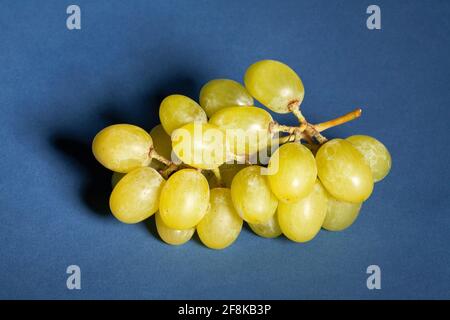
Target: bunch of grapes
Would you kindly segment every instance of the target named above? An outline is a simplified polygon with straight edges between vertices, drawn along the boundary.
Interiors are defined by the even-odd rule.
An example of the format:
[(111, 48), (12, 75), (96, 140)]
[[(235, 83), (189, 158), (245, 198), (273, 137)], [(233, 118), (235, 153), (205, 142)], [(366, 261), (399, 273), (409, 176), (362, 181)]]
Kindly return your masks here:
[[(317, 124), (310, 124), (299, 109), (304, 97), (303, 83), (297, 74), (285, 64), (270, 59), (253, 63), (246, 71), (243, 85), (232, 80), (218, 79), (210, 81), (201, 89), (199, 103), (183, 95), (170, 95), (163, 100), (159, 108), (160, 123), (149, 132), (130, 124), (112, 125), (100, 131), (93, 140), (92, 149), (97, 160), (104, 166), (113, 171), (110, 207), (113, 214), (119, 221), (130, 224), (140, 222), (155, 214), (157, 231), (166, 244), (179, 245), (189, 241), (196, 230), (201, 241), (209, 248), (222, 249), (231, 245), (238, 238), (245, 220), (256, 234), (262, 237), (273, 238), (283, 234), (294, 242), (308, 242), (323, 228), (332, 231), (347, 229), (356, 219), (363, 203), (371, 194), (375, 183), (383, 179), (391, 169), (391, 157), (385, 146), (373, 137), (356, 135), (343, 139), (328, 139), (320, 132), (359, 117), (362, 109), (357, 109), (338, 118)], [(292, 113), (298, 120), (298, 126), (287, 126), (275, 122), (269, 112), (262, 108), (254, 106), (254, 98), (274, 113)], [(263, 162), (262, 151), (268, 153), (268, 161)]]

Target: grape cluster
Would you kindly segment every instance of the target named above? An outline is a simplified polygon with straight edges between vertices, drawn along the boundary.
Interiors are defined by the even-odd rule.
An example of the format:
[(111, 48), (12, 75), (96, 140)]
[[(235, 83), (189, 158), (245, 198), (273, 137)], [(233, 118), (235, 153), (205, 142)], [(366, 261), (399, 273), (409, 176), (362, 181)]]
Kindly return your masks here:
[[(338, 118), (318, 124), (310, 124), (299, 109), (305, 95), (301, 78), (287, 65), (273, 60), (262, 60), (251, 65), (245, 73), (244, 86), (234, 80), (222, 79), (213, 80), (204, 85), (200, 92), (199, 103), (186, 96), (176, 94), (165, 97), (159, 108), (160, 123), (149, 132), (130, 124), (112, 125), (100, 131), (93, 140), (92, 149), (97, 161), (113, 172), (110, 205), (113, 215), (123, 223), (139, 223), (155, 214), (157, 230), (162, 240), (175, 246), (188, 242), (196, 230), (201, 241), (209, 248), (222, 249), (231, 245), (238, 238), (245, 220), (256, 234), (262, 237), (273, 238), (283, 234), (292, 241), (305, 242), (313, 239), (322, 228), (333, 231), (340, 231), (350, 226), (358, 216), (363, 202), (371, 195), (375, 182), (382, 180), (391, 169), (391, 157), (385, 146), (373, 137), (356, 135), (343, 139), (328, 139), (321, 134), (324, 130), (359, 117), (362, 111), (358, 109)], [(298, 120), (298, 126), (287, 126), (275, 122), (270, 113), (263, 108), (254, 106), (254, 98), (274, 113), (292, 113)], [(268, 162), (263, 162), (262, 151), (268, 153)]]

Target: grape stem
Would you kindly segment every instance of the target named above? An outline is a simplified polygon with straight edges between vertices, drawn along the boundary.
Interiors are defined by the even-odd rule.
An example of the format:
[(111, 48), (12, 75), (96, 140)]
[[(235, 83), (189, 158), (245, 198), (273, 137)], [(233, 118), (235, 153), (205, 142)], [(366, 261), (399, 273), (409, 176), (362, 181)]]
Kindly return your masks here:
[(362, 108), (358, 108), (344, 115), (334, 119), (314, 125), (313, 127), (314, 127), (316, 131), (320, 132), (324, 131), (328, 129), (339, 125), (350, 121), (360, 117), (362, 113)]
[[(288, 109), (296, 116), (300, 123), (299, 131), (303, 133), (301, 137), (296, 136), (294, 141), (299, 141), (302, 139), (306, 140), (308, 143), (312, 144), (314, 139), (320, 145), (325, 143), (329, 140), (319, 132), (321, 132), (328, 129), (345, 123), (355, 119), (361, 116), (362, 110), (360, 107), (344, 115), (334, 119), (314, 125), (308, 123), (303, 115), (300, 110), (299, 104), (297, 100), (295, 100), (288, 105)], [(291, 141), (288, 138), (286, 142)]]
[(160, 162), (166, 165), (166, 166), (170, 166), (172, 163), (172, 162), (156, 152), (156, 150), (152, 147), (151, 147), (149, 152), (149, 156), (150, 158), (155, 159)]
[(216, 179), (219, 186), (221, 187), (223, 186), (223, 182), (219, 168), (213, 168), (215, 169), (211, 169), (211, 170), (213, 173)]

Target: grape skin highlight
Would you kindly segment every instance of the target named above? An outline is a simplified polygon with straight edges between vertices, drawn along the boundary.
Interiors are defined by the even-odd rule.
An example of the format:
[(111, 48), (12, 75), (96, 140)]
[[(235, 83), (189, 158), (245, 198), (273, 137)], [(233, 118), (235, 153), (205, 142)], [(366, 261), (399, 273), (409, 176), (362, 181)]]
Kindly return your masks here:
[(125, 175), (116, 185), (113, 190), (110, 197), (110, 209), (115, 217), (122, 222), (130, 224), (140, 222), (151, 216), (158, 210), (160, 194), (165, 181), (157, 171), (149, 167), (142, 167), (134, 170)]
[(199, 98), (200, 104), (205, 111), (208, 117), (210, 117), (216, 112), (226, 107), (233, 106), (253, 106), (253, 99), (244, 86), (234, 80), (224, 79), (214, 79), (205, 84), (201, 89)]
[(168, 244), (173, 245), (180, 245), (185, 243), (189, 241), (192, 237), (195, 231), (195, 228), (191, 228), (182, 230), (169, 228), (163, 221), (160, 216), (159, 211), (155, 215), (155, 219), (157, 231), (161, 239)]
[(316, 160), (318, 171), (318, 175), (323, 185), (332, 196), (339, 200), (355, 203), (360, 203), (364, 201), (371, 195), (373, 188), (373, 181), (372, 172), (359, 151), (348, 141), (341, 139), (333, 139), (321, 146), (316, 155)]
[(181, 127), (186, 124), (193, 122), (206, 123), (207, 121), (207, 117), (205, 112), (198, 103), (186, 96), (176, 94), (166, 97), (161, 103), (159, 113), (160, 120), (163, 127), (167, 134), (171, 135), (173, 131)]
[(309, 195), (297, 202), (293, 203), (286, 203), (280, 202), (278, 208), (278, 221), (283, 234), (291, 240), (297, 242), (306, 242), (312, 240), (320, 230), (326, 216), (327, 210), (327, 201), (328, 201), (326, 192), (319, 181), (317, 180), (312, 191)]
[(278, 222), (278, 213), (276, 212), (269, 220), (263, 223), (257, 224), (248, 223), (249, 226), (255, 234), (265, 238), (275, 238), (281, 235), (282, 233), (281, 229)]
[(95, 137), (92, 144), (92, 150), (95, 157), (102, 165), (111, 170), (117, 172), (126, 173), (139, 167), (149, 166), (151, 160), (149, 153), (153, 144), (151, 136), (144, 130), (136, 126), (127, 124), (117, 124), (105, 128), (98, 133)]
[(332, 231), (341, 231), (347, 228), (352, 225), (358, 216), (362, 205), (362, 203), (352, 203), (338, 200), (328, 194), (328, 205), (326, 217), (322, 227), (327, 230)]
[(238, 172), (234, 178), (231, 185), (231, 195), (234, 206), (240, 217), (249, 223), (259, 224), (267, 221), (274, 215), (278, 205), (278, 201), (277, 199), (270, 189), (267, 179), (267, 176), (261, 174), (262, 167), (254, 165), (245, 168)]
[(223, 249), (231, 245), (238, 237), (242, 229), (243, 221), (241, 217), (237, 213), (232, 202), (230, 189), (226, 188), (215, 188), (210, 191), (210, 205), (209, 210), (197, 226), (197, 232), (202, 243), (212, 249)]
[(380, 181), (386, 177), (389, 172), (391, 168), (392, 161), (391, 156), (387, 148), (378, 140), (372, 137), (364, 135), (354, 135), (347, 138), (346, 140), (353, 144), (353, 145), (363, 156), (366, 162), (369, 166), (373, 174), (374, 182)]
[(245, 86), (252, 96), (259, 101), (265, 106), (275, 112), (280, 113), (290, 113), (289, 104), (295, 102), (299, 105), (303, 101), (304, 95), (304, 86), (299, 76), (287, 65), (275, 60), (262, 60), (251, 65), (247, 70), (244, 77)]
[(209, 198), (210, 194), (208, 182), (201, 173), (194, 169), (183, 169), (174, 173), (167, 181), (161, 191), (159, 212), (162, 219), (169, 228), (178, 229), (188, 229), (196, 226), (206, 213), (209, 205)]
[(316, 162), (310, 150), (299, 143), (286, 143), (276, 150), (270, 159), (268, 167), (269, 171), (268, 180), (272, 191), (280, 201), (289, 203), (296, 202), (311, 192), (314, 186), (317, 176), (317, 171)]

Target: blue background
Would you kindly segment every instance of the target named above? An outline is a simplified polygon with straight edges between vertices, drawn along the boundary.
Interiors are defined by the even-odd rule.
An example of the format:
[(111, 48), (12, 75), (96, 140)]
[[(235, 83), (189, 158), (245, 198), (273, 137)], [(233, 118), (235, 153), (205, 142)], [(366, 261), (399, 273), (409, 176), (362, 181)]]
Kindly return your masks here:
[[(448, 122), (450, 114), (450, 1), (376, 1), (382, 12), (382, 30), (372, 32), (366, 28), (366, 9), (373, 1), (170, 1), (75, 1), (82, 9), (82, 31), (66, 30), (66, 11), (69, 1), (4, 1), (0, 2), (0, 213), (0, 298), (274, 298), (278, 299), (339, 298), (450, 298), (450, 227)], [(300, 74), (307, 89), (302, 111), (313, 122), (333, 118), (360, 106), (365, 110), (361, 119), (326, 132), (329, 137), (368, 134), (382, 140), (392, 152), (393, 167), (389, 176), (378, 184), (355, 225), (341, 233), (322, 232), (308, 244), (296, 244), (283, 238), (268, 240), (257, 237), (246, 228), (232, 247), (222, 251), (208, 250), (195, 239), (180, 247), (169, 247), (156, 237), (153, 224), (123, 225), (109, 214), (110, 173), (94, 161), (89, 145), (96, 132), (111, 123), (128, 122), (150, 129), (159, 122), (157, 112), (160, 100), (170, 93), (181, 93), (196, 98), (202, 85), (210, 79), (224, 77), (241, 81), (246, 68), (255, 61), (267, 58), (278, 59), (288, 64)], [(72, 264), (80, 265), (82, 272), (82, 289), (70, 291), (66, 288), (66, 267)], [(366, 267), (372, 264), (380, 265), (382, 272), (382, 290), (368, 290), (366, 286)], [(290, 115), (276, 117), (287, 124), (296, 122)]]

